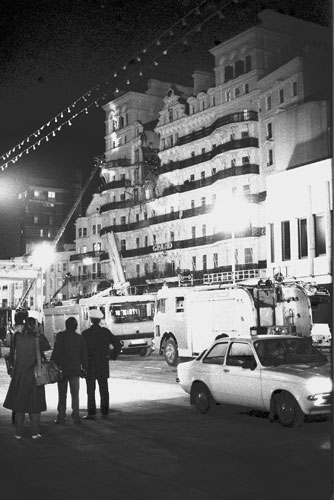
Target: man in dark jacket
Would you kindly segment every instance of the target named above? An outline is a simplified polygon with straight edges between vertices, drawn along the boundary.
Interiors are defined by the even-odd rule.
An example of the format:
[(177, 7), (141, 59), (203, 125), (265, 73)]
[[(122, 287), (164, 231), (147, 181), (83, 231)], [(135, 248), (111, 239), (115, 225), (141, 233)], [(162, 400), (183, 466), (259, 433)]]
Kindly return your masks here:
[[(100, 406), (101, 418), (108, 419), (109, 407), (109, 392), (108, 388), (109, 368), (109, 358), (116, 360), (121, 350), (121, 344), (117, 338), (111, 333), (109, 329), (100, 326), (100, 321), (103, 317), (102, 312), (98, 309), (92, 309), (90, 312), (90, 318), (92, 326), (81, 333), (86, 342), (88, 354), (88, 368), (86, 380), (87, 387), (88, 413), (84, 418), (89, 419), (94, 419), (96, 414), (95, 391), (97, 381), (99, 386), (100, 398)], [(110, 345), (113, 345), (113, 353), (110, 357)]]
[(72, 402), (72, 419), (75, 424), (81, 424), (81, 420), (79, 414), (79, 398), (80, 376), (87, 371), (88, 364), (86, 343), (83, 337), (76, 332), (77, 326), (77, 320), (73, 317), (69, 317), (65, 322), (66, 329), (56, 335), (56, 339), (51, 358), (61, 369), (63, 373), (63, 377), (62, 381), (58, 382), (58, 394), (59, 398), (57, 407), (58, 413), (57, 418), (55, 422), (61, 424), (65, 424), (66, 410), (67, 389), (69, 383)]

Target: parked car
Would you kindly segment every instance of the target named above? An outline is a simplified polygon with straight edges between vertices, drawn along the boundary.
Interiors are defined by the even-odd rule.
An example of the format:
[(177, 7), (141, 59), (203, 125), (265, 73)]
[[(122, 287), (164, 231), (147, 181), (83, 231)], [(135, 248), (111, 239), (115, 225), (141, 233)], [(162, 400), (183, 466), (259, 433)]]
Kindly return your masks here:
[(283, 426), (291, 427), (301, 425), (306, 415), (329, 414), (331, 410), (332, 392), (332, 383), (328, 359), (305, 338), (289, 335), (265, 335), (248, 338), (233, 338), (220, 336), (212, 345), (194, 360), (179, 364), (177, 368), (177, 379), (184, 391), (190, 394), (190, 403), (195, 405), (199, 412), (206, 413), (213, 404), (230, 404), (268, 412), (270, 419), (278, 419)]

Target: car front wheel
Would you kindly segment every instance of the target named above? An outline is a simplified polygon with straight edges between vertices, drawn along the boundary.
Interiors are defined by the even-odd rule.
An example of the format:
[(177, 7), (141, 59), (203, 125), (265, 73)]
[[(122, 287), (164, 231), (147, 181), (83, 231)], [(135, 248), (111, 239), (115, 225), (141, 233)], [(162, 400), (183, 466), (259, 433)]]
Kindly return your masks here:
[(283, 426), (288, 427), (297, 427), (302, 425), (304, 420), (304, 415), (301, 410), (299, 405), (295, 398), (288, 392), (282, 392), (276, 396), (275, 400), (275, 404), (277, 416), (279, 421)]
[(210, 392), (206, 385), (202, 383), (198, 383), (193, 386), (192, 392), (193, 390), (193, 400), (196, 408), (198, 412), (204, 414), (208, 412), (212, 406), (213, 400)]

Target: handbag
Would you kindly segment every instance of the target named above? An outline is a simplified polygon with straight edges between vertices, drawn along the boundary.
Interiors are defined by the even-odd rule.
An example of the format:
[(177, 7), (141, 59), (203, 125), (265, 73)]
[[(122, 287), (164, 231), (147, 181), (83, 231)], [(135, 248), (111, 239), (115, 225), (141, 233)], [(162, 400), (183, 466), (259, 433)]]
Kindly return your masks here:
[(5, 354), (5, 361), (7, 370), (7, 374), (10, 376), (12, 376), (13, 368), (13, 360), (10, 354)]
[(43, 385), (59, 382), (62, 380), (62, 370), (52, 361), (47, 360), (46, 358), (42, 360), (41, 357), (39, 341), (39, 334), (36, 337), (36, 346), (37, 364), (34, 371), (36, 383), (38, 386)]

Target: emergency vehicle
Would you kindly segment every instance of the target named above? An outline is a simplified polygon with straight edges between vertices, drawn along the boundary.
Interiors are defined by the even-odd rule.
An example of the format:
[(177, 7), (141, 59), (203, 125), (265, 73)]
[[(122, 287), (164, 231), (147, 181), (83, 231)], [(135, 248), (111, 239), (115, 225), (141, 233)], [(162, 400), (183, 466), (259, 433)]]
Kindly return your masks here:
[[(194, 357), (208, 347), (217, 336), (222, 334), (231, 337), (246, 337), (263, 334), (290, 334), (309, 337), (313, 334), (312, 308), (321, 302), (329, 301), (329, 294), (327, 290), (319, 288), (315, 284), (300, 282), (294, 279), (277, 281), (268, 279), (255, 282), (251, 280), (236, 284), (204, 285), (189, 287), (171, 287), (164, 286), (158, 291), (156, 309), (154, 320), (154, 347), (159, 353), (164, 355), (166, 362), (172, 366), (176, 366), (180, 357)], [(331, 335), (327, 325), (325, 342), (329, 345)]]

